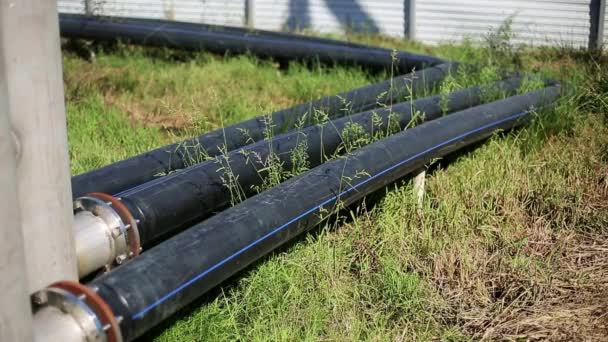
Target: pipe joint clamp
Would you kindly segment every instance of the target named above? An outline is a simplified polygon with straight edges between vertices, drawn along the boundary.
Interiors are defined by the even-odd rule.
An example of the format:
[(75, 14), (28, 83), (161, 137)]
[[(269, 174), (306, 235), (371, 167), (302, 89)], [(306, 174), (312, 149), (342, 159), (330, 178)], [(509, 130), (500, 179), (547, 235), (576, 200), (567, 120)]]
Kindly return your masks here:
[[(96, 292), (82, 284), (76, 282), (66, 281), (59, 281), (36, 293), (32, 297), (34, 311), (34, 315), (43, 309), (49, 307), (56, 309), (57, 314), (69, 316), (76, 324), (79, 330), (76, 334), (80, 336), (84, 336), (85, 341), (90, 342), (122, 342), (122, 338), (119, 325), (122, 317), (115, 317), (110, 308)], [(58, 325), (55, 329), (73, 329), (66, 326), (63, 327)]]
[(76, 244), (79, 274), (82, 277), (98, 269), (102, 268), (107, 271), (138, 255), (141, 250), (137, 222), (123, 203), (119, 199), (104, 193), (92, 193), (74, 200), (74, 218), (76, 230)]

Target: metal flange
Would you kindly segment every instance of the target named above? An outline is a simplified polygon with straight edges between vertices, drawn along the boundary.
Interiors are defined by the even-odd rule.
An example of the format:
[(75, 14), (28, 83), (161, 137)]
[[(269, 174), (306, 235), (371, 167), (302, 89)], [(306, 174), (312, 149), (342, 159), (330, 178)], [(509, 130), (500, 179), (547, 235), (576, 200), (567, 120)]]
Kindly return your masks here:
[(105, 193), (92, 193), (74, 200), (74, 218), (77, 258), (78, 262), (79, 276), (83, 277), (99, 269), (107, 271), (129, 259), (139, 255), (141, 249), (137, 221), (133, 217), (126, 206), (119, 199)]
[(61, 326), (61, 322), (65, 322), (65, 320), (55, 320), (46, 323), (56, 323), (51, 327), (58, 330), (63, 329), (70, 330), (68, 329), (79, 330), (76, 336), (82, 336), (86, 342), (123, 342), (119, 324), (120, 319), (114, 316), (113, 312), (107, 304), (96, 292), (82, 284), (70, 281), (61, 281), (52, 284), (43, 290), (37, 293), (33, 297), (33, 302), (35, 311), (34, 316), (48, 307), (56, 308), (59, 315), (69, 316), (76, 324), (78, 328), (74, 329), (70, 326)]
[(140, 238), (137, 223), (138, 223), (125, 205), (121, 201), (120, 199), (104, 193), (96, 192), (88, 194), (88, 196), (101, 199), (111, 204), (112, 207), (121, 218), (124, 223), (129, 226), (127, 233), (127, 238), (129, 249), (128, 259), (138, 255), (141, 251)]

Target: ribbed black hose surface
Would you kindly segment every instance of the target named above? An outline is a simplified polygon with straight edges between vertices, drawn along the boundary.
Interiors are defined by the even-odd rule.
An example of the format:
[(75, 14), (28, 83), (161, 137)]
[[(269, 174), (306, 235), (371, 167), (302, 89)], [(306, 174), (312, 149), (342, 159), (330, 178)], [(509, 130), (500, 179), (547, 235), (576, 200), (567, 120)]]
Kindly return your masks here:
[(153, 248), (127, 264), (94, 280), (90, 285), (98, 289), (98, 293), (110, 306), (115, 314), (124, 318), (120, 325), (125, 340), (132, 340), (243, 268), (295, 237), (321, 222), (321, 213), (331, 212), (338, 204), (347, 205), (421, 167), (428, 162), (486, 138), (498, 129), (508, 129), (519, 125), (530, 115), (529, 108), (547, 105), (559, 95), (559, 85), (472, 108), (425, 123), (362, 148), (347, 157), (328, 162), (220, 213)]
[(219, 26), (160, 20), (93, 16), (74, 14), (61, 14), (59, 18), (60, 32), (62, 36), (72, 38), (83, 38), (97, 40), (111, 40), (120, 39), (139, 44), (196, 50), (202, 49), (221, 54), (230, 53), (239, 54), (248, 53), (261, 57), (268, 57), (280, 60), (312, 60), (324, 63), (351, 64), (386, 70), (394, 69), (398, 73), (404, 73), (441, 63), (440, 59), (432, 57), (402, 52), (396, 52), (386, 49), (319, 38), (312, 39), (298, 35), (285, 33), (280, 34), (248, 29), (231, 28)]
[[(210, 157), (218, 155), (222, 146), (228, 151), (250, 144), (250, 139), (257, 141), (263, 138), (267, 125), (267, 117), (261, 116), (206, 133), (198, 137), (179, 143), (169, 145), (72, 177), (72, 190), (74, 199), (90, 192), (103, 192), (113, 194), (146, 182), (152, 180), (155, 176), (184, 168), (189, 158), (204, 151)], [(323, 98), (276, 112), (271, 114), (272, 122), (279, 132), (291, 130), (305, 115), (310, 125), (310, 119), (315, 110), (324, 112), (332, 119), (374, 108), (382, 104), (389, 104), (403, 101), (410, 95), (416, 96), (428, 88), (436, 85), (457, 67), (453, 64), (442, 64), (389, 80)]]
[[(342, 146), (349, 128), (360, 137), (364, 135), (381, 134), (386, 137), (389, 121), (394, 133), (397, 124), (401, 130), (412, 122), (412, 110), (423, 117), (417, 121), (429, 121), (440, 117), (446, 109), (448, 113), (465, 109), (480, 104), (484, 93), (490, 88), (513, 94), (522, 82), (519, 77), (486, 86), (467, 89), (444, 95), (439, 95), (397, 104), (390, 107), (369, 111), (334, 120), (321, 125), (314, 125), (237, 149), (215, 160), (205, 162), (117, 194), (139, 222), (138, 226), (141, 243), (144, 247), (160, 238), (166, 238), (180, 228), (187, 227), (228, 206), (236, 190), (243, 197), (249, 197), (255, 193), (255, 187), (262, 185), (267, 172), (261, 171), (267, 167), (269, 158), (273, 155), (274, 166), (281, 164), (281, 170), (291, 170), (293, 153), (299, 153), (306, 156), (310, 167), (315, 167), (323, 162), (323, 156), (332, 156)], [(239, 184), (231, 184), (227, 183), (230, 178)]]

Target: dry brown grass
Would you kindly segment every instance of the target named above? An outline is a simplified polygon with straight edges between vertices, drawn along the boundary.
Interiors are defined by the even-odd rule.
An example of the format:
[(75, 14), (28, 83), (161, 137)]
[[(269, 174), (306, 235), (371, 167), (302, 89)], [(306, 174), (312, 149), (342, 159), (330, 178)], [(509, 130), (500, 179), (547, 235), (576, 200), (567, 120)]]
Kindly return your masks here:
[[(536, 162), (543, 166), (537, 172), (537, 184), (526, 184), (518, 191), (523, 195), (515, 199), (498, 198), (493, 201), (497, 207), (495, 221), (505, 220), (514, 228), (510, 231), (501, 230), (491, 225), (487, 227), (491, 234), (502, 237), (489, 246), (484, 241), (483, 234), (474, 233), (465, 243), (446, 248), (433, 258), (429, 279), (445, 301), (442, 314), (445, 321), (459, 327), (463, 333), (477, 340), (541, 340), (564, 341), (604, 341), (608, 336), (608, 207), (607, 165), (605, 155), (608, 139), (607, 130), (591, 123), (583, 127), (575, 137), (550, 138), (539, 152)], [(420, 273), (428, 273), (422, 263)], [(566, 187), (559, 190), (557, 183)]]
[[(528, 340), (577, 341), (604, 341), (608, 335), (608, 234), (568, 234), (549, 237), (549, 241), (533, 241), (542, 250), (552, 249), (561, 251), (551, 278), (535, 284), (537, 295), (535, 299), (522, 294), (511, 301), (487, 324), (468, 326), (473, 329), (473, 336), (486, 340), (504, 339), (509, 340), (523, 339)], [(512, 283), (507, 286), (513, 287)]]
[(157, 126), (166, 131), (177, 131), (195, 128), (196, 121), (192, 112), (188, 110), (184, 110), (183, 105), (175, 100), (167, 99), (163, 101), (152, 101), (144, 104), (140, 101), (126, 101), (120, 98), (116, 99), (112, 93), (106, 93), (104, 100), (105, 104), (109, 106), (114, 106), (118, 108), (123, 112), (127, 114), (128, 118), (135, 124), (147, 126)]

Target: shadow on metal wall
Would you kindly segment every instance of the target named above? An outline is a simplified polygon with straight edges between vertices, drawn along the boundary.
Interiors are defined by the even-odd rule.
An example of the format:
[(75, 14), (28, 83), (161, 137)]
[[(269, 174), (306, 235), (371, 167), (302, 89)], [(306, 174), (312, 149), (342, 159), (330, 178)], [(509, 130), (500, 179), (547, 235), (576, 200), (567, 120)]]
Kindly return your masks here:
[[(379, 33), (380, 31), (378, 26), (374, 20), (361, 6), (356, 0), (344, 0), (340, 1), (330, 0), (325, 0), (325, 4), (334, 16), (339, 22), (341, 27), (346, 31), (354, 31), (370, 33)], [(283, 26), (286, 30), (295, 31), (305, 29), (311, 27), (311, 20), (309, 0), (290, 0), (288, 17)]]

